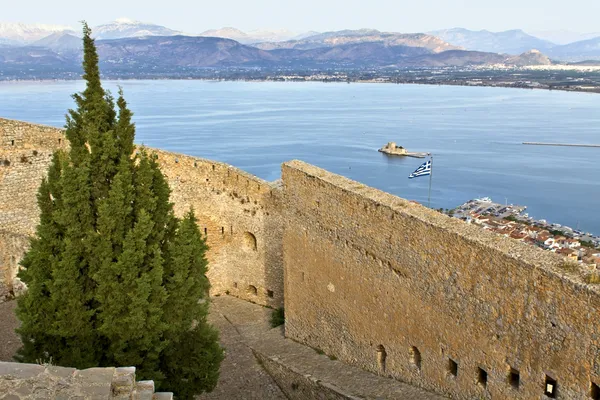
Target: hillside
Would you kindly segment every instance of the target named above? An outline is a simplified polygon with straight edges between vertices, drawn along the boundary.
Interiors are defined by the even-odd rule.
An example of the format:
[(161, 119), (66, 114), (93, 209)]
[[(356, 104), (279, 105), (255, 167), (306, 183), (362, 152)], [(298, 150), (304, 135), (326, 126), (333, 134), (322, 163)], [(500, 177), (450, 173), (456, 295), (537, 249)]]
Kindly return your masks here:
[(172, 36), (174, 37), (155, 37), (133, 38), (103, 41), (98, 41), (97, 46), (101, 64), (108, 68), (114, 68), (126, 66), (151, 68), (188, 67), (192, 68), (239, 65), (262, 65), (276, 60), (272, 55), (256, 48), (243, 45), (238, 42), (229, 39), (206, 37)]
[(281, 42), (270, 42), (260, 43), (254, 46), (264, 50), (287, 49), (307, 50), (319, 48), (370, 42), (374, 42), (381, 43), (387, 46), (407, 46), (424, 48), (434, 52), (439, 52), (450, 50), (460, 49), (460, 47), (451, 45), (436, 37), (430, 35), (418, 33), (414, 34), (409, 34), (382, 32), (370, 29), (363, 29), (361, 30), (347, 30), (332, 32), (328, 32), (307, 37), (303, 39)]
[(468, 50), (517, 55), (533, 49), (537, 49), (544, 52), (556, 46), (556, 45), (550, 42), (530, 35), (521, 30), (512, 30), (500, 32), (492, 32), (485, 30), (477, 31), (473, 31), (461, 28), (450, 29), (428, 32), (453, 45), (458, 46)]
[(600, 37), (589, 39), (553, 48), (547, 54), (554, 59), (565, 61), (571, 61), (600, 60)]
[(297, 49), (278, 49), (272, 50), (268, 53), (275, 55), (280, 64), (293, 65), (297, 68), (300, 67), (306, 67), (340, 65), (351, 67), (360, 67), (371, 66), (384, 67), (401, 63), (405, 59), (409, 59), (427, 54), (432, 54), (431, 50), (421, 47), (399, 46), (389, 46), (380, 42), (366, 42), (364, 43), (357, 43), (347, 44), (331, 47), (323, 47), (305, 50)]
[(402, 60), (402, 63), (398, 66), (403, 66), (452, 67), (478, 66), (485, 65), (510, 65), (517, 66), (540, 65), (547, 65), (551, 64), (550, 59), (537, 51), (528, 52), (515, 56), (486, 52), (458, 50), (452, 50), (444, 52), (420, 56), (415, 58)]
[(42, 47), (53, 51), (59, 54), (65, 54), (79, 52), (83, 48), (82, 39), (67, 32), (56, 32), (46, 37), (36, 41), (31, 44), (32, 47)]

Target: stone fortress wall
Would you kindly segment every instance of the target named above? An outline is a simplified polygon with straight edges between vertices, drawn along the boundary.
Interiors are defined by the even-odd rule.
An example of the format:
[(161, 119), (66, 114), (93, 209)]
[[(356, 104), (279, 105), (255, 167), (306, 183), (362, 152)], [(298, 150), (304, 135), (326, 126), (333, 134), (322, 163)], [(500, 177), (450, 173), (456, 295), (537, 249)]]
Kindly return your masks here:
[(283, 165), (285, 231), (283, 238), (285, 274), (286, 336), (321, 350), (348, 363), (459, 399), (549, 399), (600, 399), (600, 317), (600, 297), (598, 288), (587, 285), (579, 274), (565, 275), (561, 258), (542, 250), (487, 231), (299, 161), (292, 161)]
[[(259, 304), (280, 307), (283, 303), (283, 275), (281, 241), (282, 232), (281, 213), (281, 190), (277, 184), (269, 183), (231, 166), (225, 164), (159, 150), (147, 149), (155, 154), (172, 190), (171, 198), (174, 203), (176, 215), (181, 216), (193, 206), (201, 230), (207, 235), (207, 242), (210, 248), (208, 255), (210, 266), (208, 276), (212, 285), (210, 294), (230, 294)], [(28, 246), (30, 236), (34, 234), (39, 218), (36, 199), (37, 189), (49, 166), (53, 152), (68, 145), (62, 130), (18, 121), (0, 119), (0, 301), (14, 293), (19, 262)]]
[[(285, 296), (286, 336), (362, 368), (456, 398), (600, 399), (600, 321), (596, 315), (600, 305), (598, 289), (585, 283), (578, 271), (564, 270), (561, 257), (482, 230), (407, 201), (295, 160), (284, 165), (281, 184), (266, 182), (225, 164), (153, 149), (171, 187), (176, 213), (181, 215), (193, 206), (201, 229), (208, 235), (212, 295), (227, 293), (263, 305), (282, 306)], [(65, 145), (61, 130), (0, 119), (0, 291), (10, 291), (17, 266), (38, 221), (34, 195), (49, 163), (51, 151)]]

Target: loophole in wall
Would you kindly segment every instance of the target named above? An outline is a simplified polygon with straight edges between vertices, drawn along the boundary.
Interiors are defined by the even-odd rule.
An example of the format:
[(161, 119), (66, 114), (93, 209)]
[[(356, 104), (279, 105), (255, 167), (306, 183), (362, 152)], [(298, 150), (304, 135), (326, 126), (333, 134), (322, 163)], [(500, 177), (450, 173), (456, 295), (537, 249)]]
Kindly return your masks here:
[(591, 382), (590, 391), (590, 395), (591, 399), (596, 400), (600, 400), (600, 386), (593, 382)]
[(515, 389), (518, 389), (520, 385), (520, 375), (519, 371), (513, 368), (510, 368), (508, 376), (508, 381), (511, 386)]
[(417, 347), (413, 346), (410, 350), (410, 361), (417, 369), (421, 369), (421, 354)]
[(386, 362), (387, 354), (384, 346), (380, 344), (380, 345), (377, 346), (377, 360), (379, 368), (382, 372), (385, 372), (386, 366)]
[(552, 398), (556, 398), (557, 396), (557, 381), (551, 377), (547, 375), (546, 374), (545, 385), (545, 391), (544, 393), (547, 397)]
[(253, 233), (247, 232), (245, 232), (243, 236), (243, 246), (246, 250), (257, 251), (257, 240)]
[(456, 377), (458, 372), (458, 366), (457, 362), (450, 358), (448, 360), (448, 367), (447, 365), (448, 372), (450, 376)]
[(484, 388), (488, 387), (487, 386), (487, 382), (488, 376), (487, 371), (479, 367), (478, 370), (478, 381), (477, 379), (478, 384)]

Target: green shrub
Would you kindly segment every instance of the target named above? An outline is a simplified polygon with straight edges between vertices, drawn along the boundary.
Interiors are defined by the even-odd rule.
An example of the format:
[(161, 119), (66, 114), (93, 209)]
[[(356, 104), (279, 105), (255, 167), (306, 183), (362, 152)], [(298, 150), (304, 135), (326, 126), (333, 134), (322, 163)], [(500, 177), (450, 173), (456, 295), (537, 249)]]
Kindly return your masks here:
[(282, 307), (275, 309), (272, 312), (270, 321), (271, 327), (275, 328), (285, 323), (285, 314), (284, 309), (285, 308)]

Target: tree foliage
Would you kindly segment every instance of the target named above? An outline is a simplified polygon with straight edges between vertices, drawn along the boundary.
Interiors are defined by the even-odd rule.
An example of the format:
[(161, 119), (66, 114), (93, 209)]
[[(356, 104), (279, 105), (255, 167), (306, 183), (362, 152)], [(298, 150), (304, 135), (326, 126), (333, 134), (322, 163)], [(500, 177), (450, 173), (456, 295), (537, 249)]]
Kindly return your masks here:
[(117, 101), (101, 85), (96, 48), (89, 27), (84, 23), (84, 67), (85, 90), (73, 96), (77, 108), (68, 112), (65, 132), (71, 147), (54, 155), (48, 175), (39, 188), (40, 225), (22, 264), (21, 279), (28, 285), (28, 291), (19, 298), (17, 312), (22, 324), (18, 331), (24, 343), (16, 358), (22, 362), (50, 361), (57, 365), (84, 368), (99, 366), (136, 366), (139, 379), (154, 379), (160, 389), (174, 390), (180, 399), (214, 389), (223, 353), (218, 343), (218, 333), (207, 322), (209, 284), (207, 278), (206, 241), (199, 231), (193, 209), (180, 220), (174, 216), (168, 184), (155, 159), (142, 149), (133, 154), (135, 127), (121, 89)]

